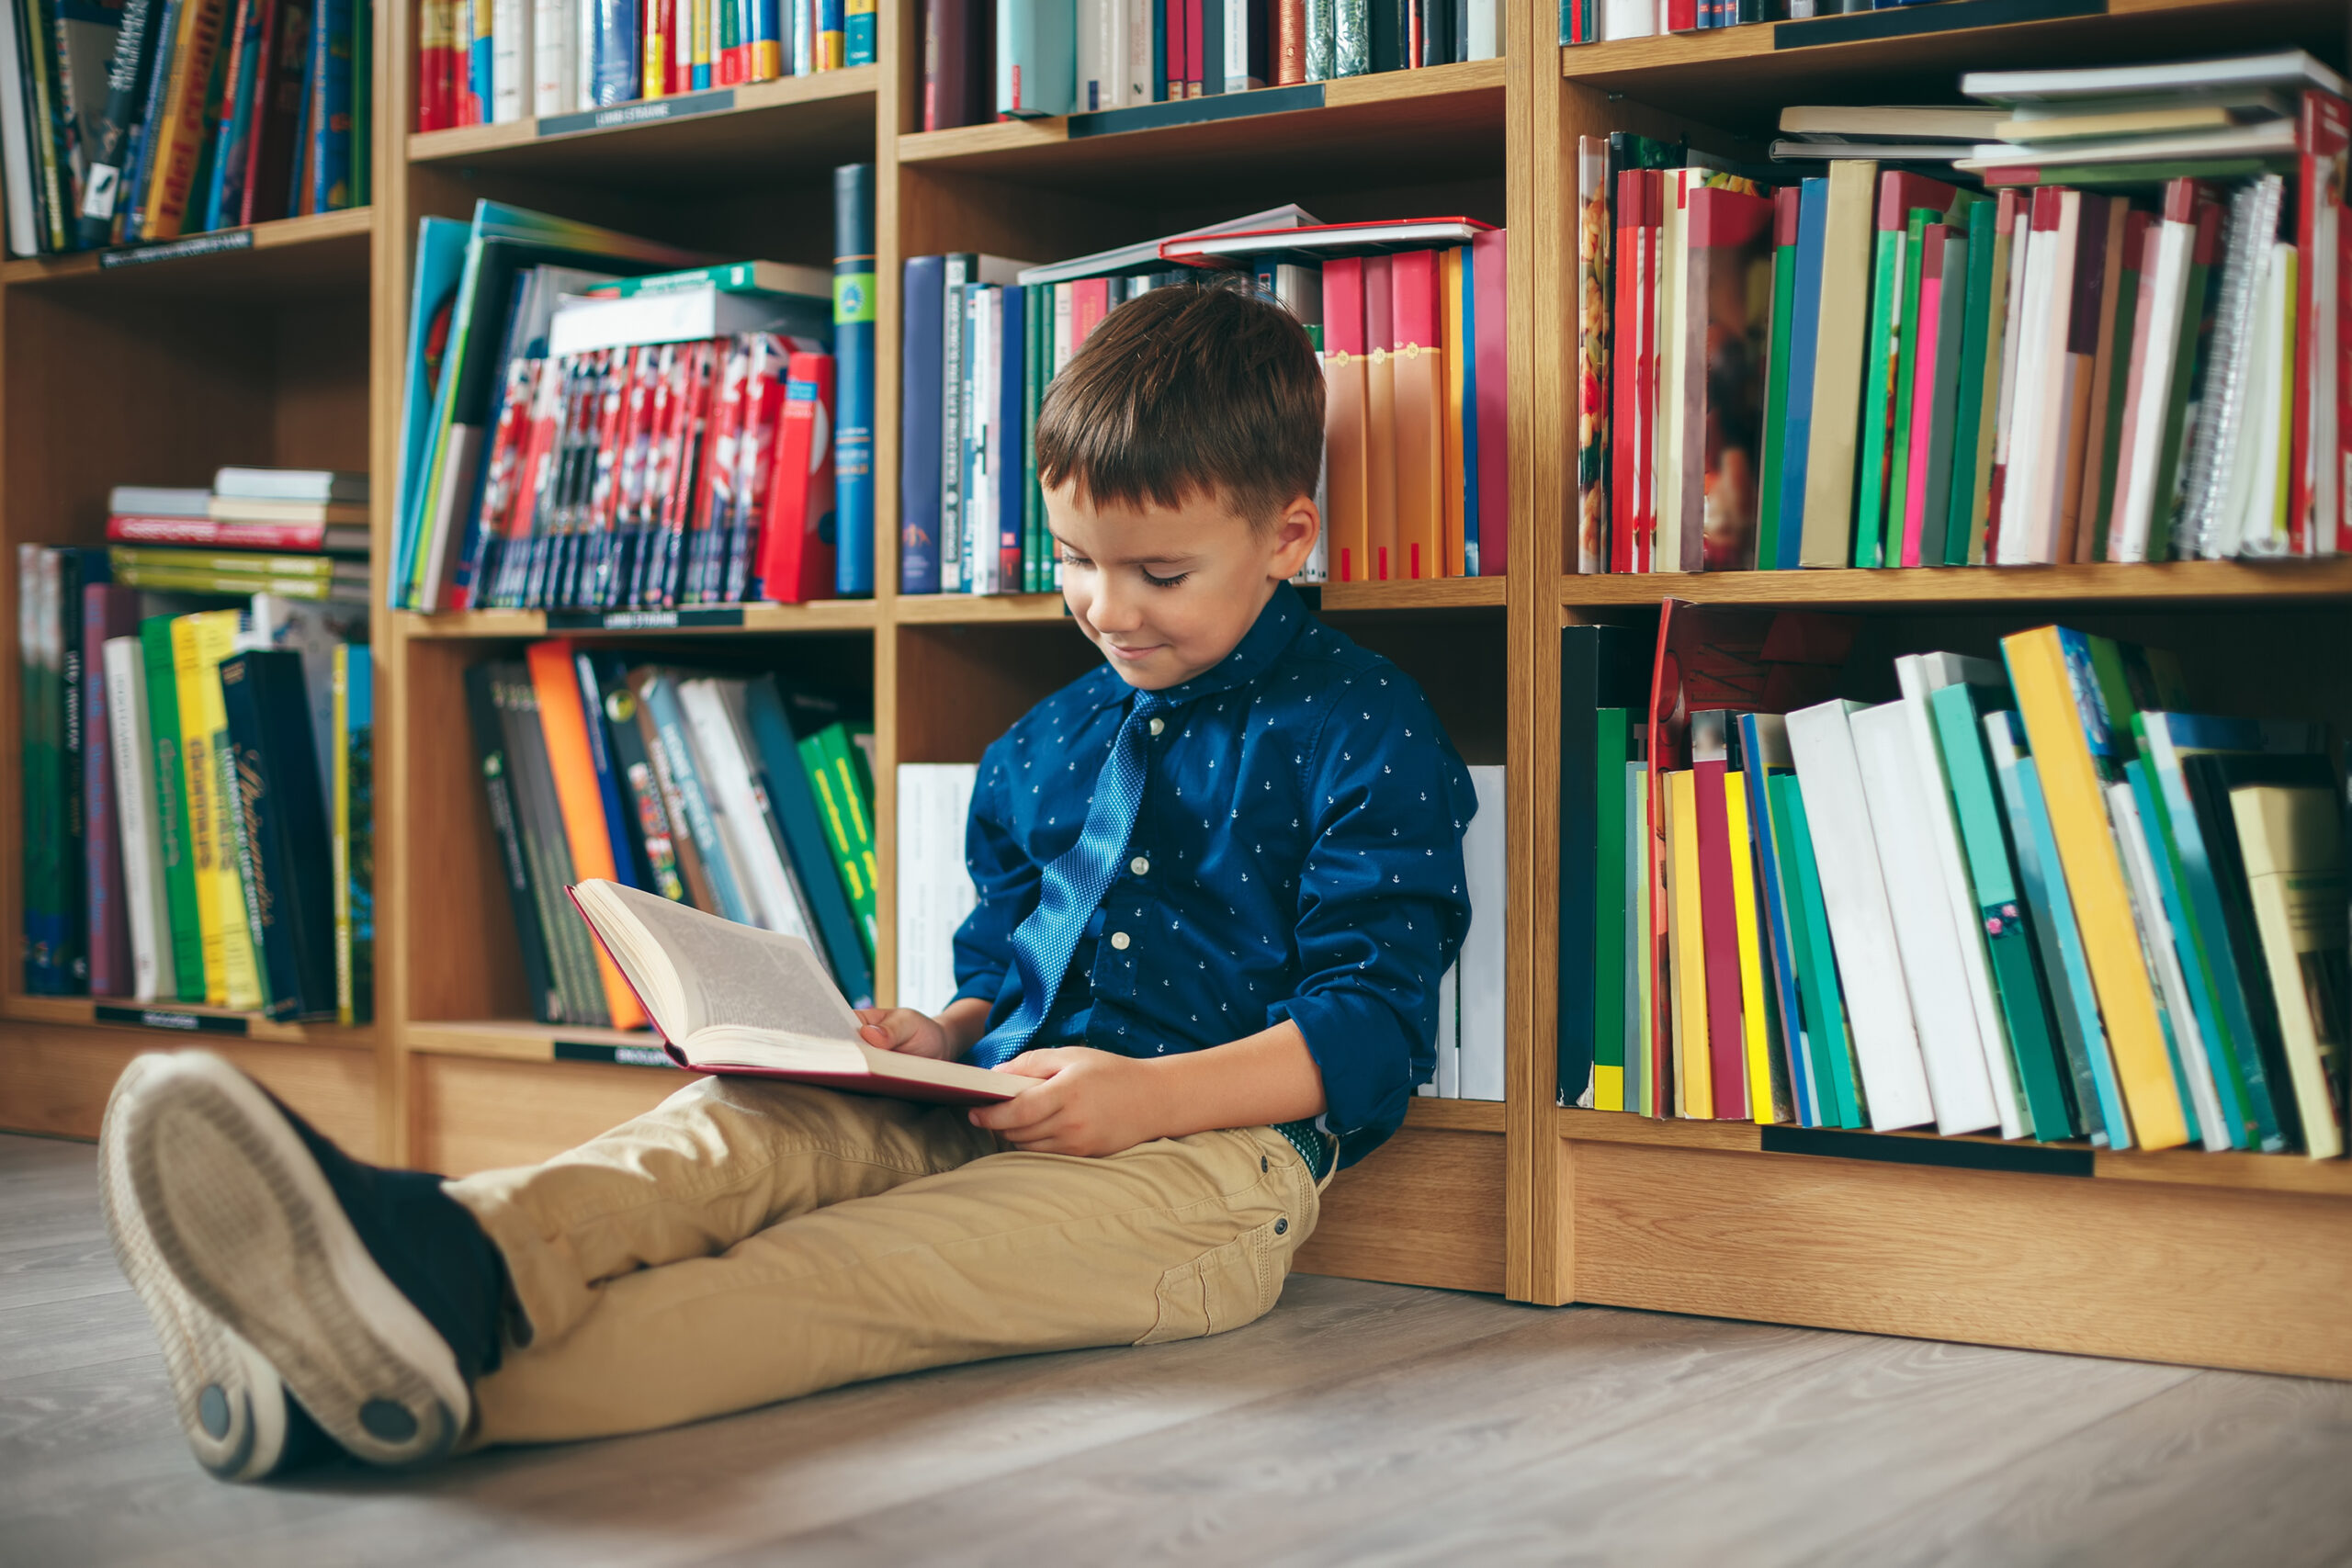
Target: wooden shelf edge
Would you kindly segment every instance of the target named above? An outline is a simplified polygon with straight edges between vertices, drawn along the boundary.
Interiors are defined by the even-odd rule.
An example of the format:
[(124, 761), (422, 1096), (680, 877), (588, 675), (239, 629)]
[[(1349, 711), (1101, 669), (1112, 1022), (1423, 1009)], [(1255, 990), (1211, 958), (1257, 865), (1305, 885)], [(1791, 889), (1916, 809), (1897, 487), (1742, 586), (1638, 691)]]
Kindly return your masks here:
[[(220, 236), (250, 232), (252, 252), (323, 243), (369, 233), (373, 227), (374, 209), (358, 208), (277, 220), (216, 232), (185, 236), (186, 242), (215, 242), (187, 253), (189, 260), (199, 255), (215, 259), (238, 253), (220, 245)], [(171, 265), (164, 249), (182, 243), (169, 242), (20, 259), (0, 264), (0, 285), (23, 286), (85, 279), (130, 265), (119, 260), (111, 269), (103, 264), (102, 257), (153, 256), (135, 265)]]
[[(404, 154), (411, 164), (460, 163), (537, 145), (624, 134), (649, 125), (674, 124), (689, 118), (740, 117), (808, 104), (828, 103), (877, 93), (880, 82), (880, 68), (870, 64), (710, 90), (733, 92), (732, 107), (682, 115), (661, 108), (679, 99), (639, 99), (594, 112), (605, 122), (542, 132), (542, 124), (578, 122), (580, 114), (537, 117), (503, 123), (407, 133)], [(686, 99), (705, 97), (707, 93), (678, 96)]]
[(1481, 576), (1375, 582), (1326, 582), (1320, 586), (1321, 608), (1330, 612), (1346, 612), (1470, 607), (1502, 607), (1506, 602), (1506, 579), (1501, 576)]
[[(177, 1002), (145, 1004), (129, 998), (13, 995), (0, 999), (0, 1021), (111, 1031), (142, 1030), (154, 1035), (159, 1050), (175, 1042), (197, 1046), (222, 1039), (241, 1039), (260, 1043), (295, 1044), (358, 1051), (371, 1050), (377, 1035), (373, 1024), (292, 1023), (274, 1021), (250, 1012)], [(99, 1009), (138, 1013), (164, 1021), (140, 1022), (127, 1017), (99, 1017)]]
[(1711, 604), (1885, 606), (1907, 608), (2096, 602), (2110, 604), (2156, 603), (2185, 606), (2352, 599), (2352, 558), (2276, 562), (2191, 561), (2002, 568), (1842, 569), (1702, 573), (1563, 574), (1560, 592), (1564, 610), (1654, 604), (1667, 596)]
[[(2087, 1156), (2092, 1179), (2352, 1199), (2352, 1159), (2312, 1160), (2299, 1155), (2211, 1153), (2197, 1149), (2109, 1152), (2078, 1145), (2007, 1144), (1992, 1137), (1945, 1138), (1930, 1133), (1851, 1133), (1840, 1136), (1882, 1142), (1891, 1152), (1906, 1142), (1940, 1149), (1964, 1144), (2022, 1152), (2046, 1149)], [(1558, 1107), (1554, 1112), (1556, 1134), (1567, 1140), (1758, 1154), (1765, 1153), (1765, 1129), (1747, 1122), (1657, 1119), (1629, 1113)], [(1889, 1162), (1916, 1169), (1925, 1164), (1898, 1159)]]
[[(663, 625), (663, 611), (617, 611), (613, 625), (564, 625), (554, 635), (575, 636), (774, 635), (871, 629), (879, 624), (880, 613), (875, 600), (817, 601), (807, 604), (756, 604), (741, 606), (741, 621), (697, 622), (690, 618), (696, 610), (734, 609), (738, 606), (690, 606), (675, 623)], [(408, 611), (396, 612), (407, 637), (419, 640), (451, 641), (544, 637), (549, 635), (548, 611), (502, 609), (435, 614)]]
[(889, 616), (899, 624), (942, 625), (1069, 622), (1069, 618), (1061, 596), (1052, 593), (988, 595), (958, 593), (900, 594), (894, 599)]
[(1505, 1131), (1505, 1107), (1502, 1101), (1452, 1100), (1416, 1096), (1408, 1101), (1405, 1124), (1408, 1128), (1501, 1134)]

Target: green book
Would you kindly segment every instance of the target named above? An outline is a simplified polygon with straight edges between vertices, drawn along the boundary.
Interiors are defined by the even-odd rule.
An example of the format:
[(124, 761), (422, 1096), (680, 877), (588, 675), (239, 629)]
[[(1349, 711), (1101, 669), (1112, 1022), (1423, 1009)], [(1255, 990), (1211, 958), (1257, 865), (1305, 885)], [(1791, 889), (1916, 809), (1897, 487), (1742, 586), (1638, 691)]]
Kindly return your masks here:
[(1892, 415), (1888, 434), (1887, 491), (1882, 525), (1883, 533), (1882, 564), (1892, 568), (1903, 564), (1906, 517), (1917, 344), (1920, 336), (1921, 277), (1927, 228), (1941, 221), (1941, 214), (1932, 209), (1914, 208), (1907, 213), (1901, 295), (1896, 323), (1894, 382), (1891, 391)]
[(2035, 1134), (2044, 1143), (2076, 1136), (2084, 1131), (2071, 1095), (2024, 901), (2017, 885), (2004, 818), (1981, 733), (1980, 709), (1993, 705), (1985, 689), (1961, 682), (1935, 690), (1928, 702), (2003, 1018)]
[(798, 740), (798, 751), (817, 800), (819, 815), (844, 890), (854, 912), (870, 963), (878, 936), (873, 843), (865, 804), (860, 798), (857, 773), (845, 728), (837, 722)]
[(1861, 439), (1858, 468), (1851, 564), (1859, 569), (1883, 566), (1888, 428), (1891, 416), (1891, 396), (1905, 233), (1898, 229), (1877, 232), (1869, 328), (1864, 343)]
[(1756, 562), (1758, 569), (1772, 569), (1780, 559), (1783, 448), (1786, 438), (1789, 363), (1795, 304), (1799, 191), (1791, 186), (1776, 197), (1773, 286), (1761, 454), (1760, 484)]
[[(1594, 865), (1598, 868), (1593, 964), (1595, 1103), (1600, 1109), (1624, 1110), (1624, 988), (1617, 982), (1623, 960), (1626, 921), (1624, 878), (1618, 873), (1625, 858), (1624, 776), (1629, 738), (1629, 710), (1608, 707), (1596, 709), (1597, 737), (1595, 754), (1597, 819)], [(1613, 1071), (1618, 1087), (1612, 1102), (1600, 1091), (1605, 1076)]]
[[(2274, 1152), (2284, 1147), (2274, 1121), (2267, 1129), (2259, 1125), (2250, 1105), (2245, 1079), (2226, 1027), (2181, 884), (2180, 856), (2149, 765), (2144, 757), (2126, 763), (2125, 773), (2135, 802), (2141, 832), (2153, 864), (2159, 897), (2179, 965), (2201, 1052), (2211, 1075), (2230, 1148), (2263, 1147)], [(2177, 1048), (2186, 1050), (2186, 1043), (2177, 1041)]]
[(2185, 442), (2188, 410), (2202, 383), (2204, 368), (2202, 349), (2208, 338), (2203, 327), (2211, 318), (2219, 290), (2218, 243), (2210, 252), (2201, 246), (2202, 233), (2193, 238), (2179, 329), (2159, 450), (2155, 510), (2149, 522), (2146, 558), (2154, 562), (2171, 557), (2172, 518), (2185, 465)]
[(1974, 459), (1982, 428), (1993, 300), (1994, 248), (1997, 236), (1992, 213), (1976, 212), (1969, 231), (1967, 254), (1968, 276), (1959, 363), (1959, 382), (1943, 565), (1967, 565), (1977, 467)]
[(1767, 782), (1772, 796), (1772, 829), (1781, 866), (1795, 869), (1794, 905), (1790, 928), (1792, 955), (1798, 968), (1800, 1003), (1814, 1076), (1815, 1100), (1824, 1125), (1860, 1130), (1868, 1125), (1851, 1053), (1819, 876), (1799, 778), (1791, 773), (1773, 774)]
[(139, 632), (147, 694), (150, 736), (154, 756), (156, 822), (178, 1001), (201, 1004), (207, 992), (194, 855), (187, 795), (170, 616), (153, 616), (141, 622)]

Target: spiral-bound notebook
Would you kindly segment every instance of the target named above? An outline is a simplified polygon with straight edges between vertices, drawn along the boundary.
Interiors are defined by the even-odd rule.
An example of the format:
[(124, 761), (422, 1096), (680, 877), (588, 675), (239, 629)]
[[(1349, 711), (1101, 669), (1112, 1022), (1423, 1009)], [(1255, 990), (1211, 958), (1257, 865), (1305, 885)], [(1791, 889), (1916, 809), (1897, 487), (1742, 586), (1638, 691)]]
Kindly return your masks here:
[(808, 943), (798, 938), (736, 923), (608, 880), (592, 879), (567, 889), (579, 911), (637, 995), (671, 1055), (681, 1066), (711, 1074), (773, 1077), (911, 1100), (975, 1105), (1009, 1100), (1035, 1080), (969, 1066), (876, 1049), (857, 1038), (858, 1021)]

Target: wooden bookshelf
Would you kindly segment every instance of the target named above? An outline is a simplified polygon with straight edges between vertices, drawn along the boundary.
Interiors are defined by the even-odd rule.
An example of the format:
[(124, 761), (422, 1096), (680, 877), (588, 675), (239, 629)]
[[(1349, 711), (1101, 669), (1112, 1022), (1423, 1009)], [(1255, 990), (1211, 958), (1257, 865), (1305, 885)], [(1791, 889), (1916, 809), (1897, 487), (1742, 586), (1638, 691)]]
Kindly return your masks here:
[[(895, 765), (973, 760), (1006, 722), (1095, 660), (1055, 596), (899, 595), (896, 535), (899, 278), (906, 255), (966, 249), (1047, 262), (1293, 200), (1324, 220), (1456, 212), (1510, 228), (1510, 547), (1506, 576), (1323, 588), (1321, 613), (1420, 681), (1465, 758), (1510, 767), (1505, 1102), (1414, 1101), (1395, 1142), (1334, 1184), (1303, 1268), (1560, 1302), (1582, 1301), (2220, 1365), (2352, 1376), (2340, 1305), (2352, 1288), (2352, 1165), (2274, 1156), (2120, 1153), (1899, 1135), (1844, 1142), (1735, 1123), (1662, 1122), (1560, 1108), (1555, 1077), (1560, 626), (1585, 618), (1638, 623), (1660, 599), (1847, 610), (1867, 617), (1855, 668), (1905, 647), (1968, 646), (2054, 615), (2187, 647), (2216, 702), (2259, 698), (2352, 720), (2352, 561), (1580, 577), (1566, 572), (1575, 445), (1576, 138), (1625, 129), (1755, 152), (1787, 102), (1951, 100), (1960, 70), (2302, 46), (2346, 64), (2342, 0), (1960, 0), (1854, 17), (1561, 49), (1554, 0), (1503, 0), (1505, 59), (1134, 112), (921, 132), (915, 0), (886, 0), (877, 13), (882, 64), (610, 113), (411, 135), (413, 7), (378, 10), (374, 209), (265, 225), (203, 253), (109, 265), (99, 256), (0, 264), (0, 542), (96, 543), (109, 484), (198, 482), (225, 461), (373, 468), (379, 594), (389, 557), (415, 221), (493, 197), (724, 254), (828, 263), (831, 165), (877, 164), (877, 592), (872, 600), (586, 624), (537, 611), (376, 615), (378, 1020), (356, 1031), (204, 1016), (215, 1028), (126, 1027), (88, 1000), (23, 997), (14, 971), (0, 976), (0, 1125), (88, 1135), (123, 1063), (175, 1033), (225, 1052), (357, 1151), (451, 1171), (537, 1159), (650, 1106), (684, 1080), (671, 1069), (576, 1056), (645, 1048), (646, 1037), (532, 1023), (462, 708), (463, 670), (555, 631), (667, 657), (781, 671), (873, 715), (882, 899), (876, 987), (893, 994)], [(17, 770), (0, 766), (0, 921), (18, 925)], [(17, 746), (17, 681), (0, 679), (0, 746)], [(0, 658), (14, 658), (14, 594), (0, 594)]]

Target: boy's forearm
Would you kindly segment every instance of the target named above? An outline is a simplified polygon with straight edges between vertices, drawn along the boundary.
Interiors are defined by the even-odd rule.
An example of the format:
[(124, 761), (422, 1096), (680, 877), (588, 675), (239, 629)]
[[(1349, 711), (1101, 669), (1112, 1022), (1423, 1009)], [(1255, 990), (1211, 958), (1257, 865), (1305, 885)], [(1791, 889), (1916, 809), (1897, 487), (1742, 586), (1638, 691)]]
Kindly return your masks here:
[(1150, 1059), (1148, 1065), (1161, 1079), (1167, 1124), (1161, 1135), (1176, 1137), (1204, 1131), (1272, 1124), (1311, 1118), (1326, 1110), (1321, 1075), (1296, 1024), (1286, 1020), (1259, 1033), (1222, 1046)]
[(935, 1015), (935, 1020), (946, 1036), (950, 1048), (948, 1060), (960, 1061), (967, 1059), (972, 1049), (986, 1032), (990, 1004), (983, 998), (971, 997), (954, 1001)]

